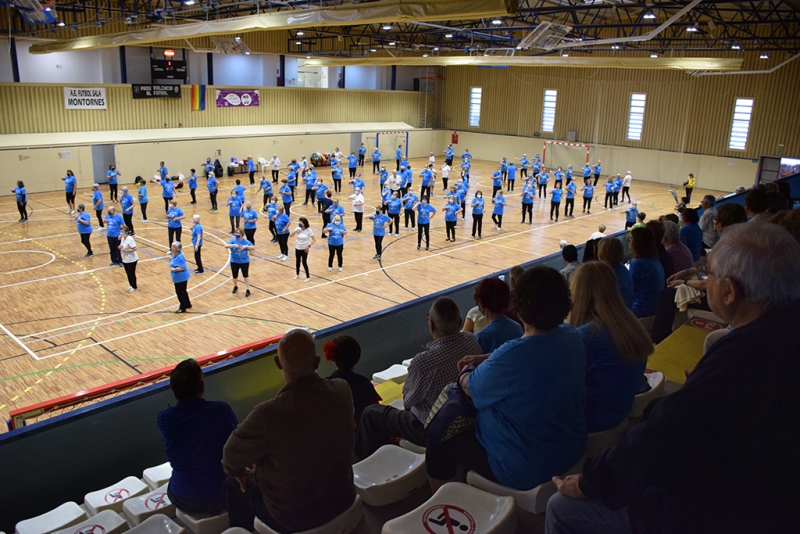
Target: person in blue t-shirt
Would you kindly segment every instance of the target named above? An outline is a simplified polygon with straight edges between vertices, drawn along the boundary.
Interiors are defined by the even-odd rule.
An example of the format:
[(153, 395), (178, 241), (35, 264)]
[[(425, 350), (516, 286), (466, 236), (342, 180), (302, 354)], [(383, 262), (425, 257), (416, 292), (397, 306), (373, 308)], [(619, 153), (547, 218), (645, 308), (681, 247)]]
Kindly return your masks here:
[(481, 239), (482, 237), (482, 222), (484, 211), (485, 202), (482, 196), (482, 190), (477, 190), (471, 204), (473, 224), (471, 237)]
[(133, 223), (134, 205), (134, 200), (131, 194), (129, 194), (129, 190), (127, 186), (123, 186), (121, 190), (123, 194), (121, 201), (122, 216), (125, 224), (129, 229), (132, 236), (135, 236), (135, 232)]
[(703, 234), (702, 230), (699, 226), (699, 217), (696, 209), (690, 208), (686, 208), (681, 215), (682, 226), (680, 230), (680, 240), (690, 251), (694, 262), (699, 260), (703, 252)]
[(340, 165), (336, 164), (337, 165), (332, 165), (332, 176), (334, 188), (334, 192), (341, 193), (342, 170)]
[(582, 212), (590, 213), (591, 204), (594, 196), (594, 191), (595, 187), (592, 183), (590, 177), (586, 177), (584, 181), (584, 185), (582, 186), (583, 198), (583, 208)]
[(175, 188), (169, 178), (165, 179), (158, 179), (154, 177), (153, 182), (158, 183), (162, 186), (162, 197), (164, 201), (165, 207), (165, 211), (169, 211), (169, 203), (173, 198), (175, 194)]
[(530, 161), (527, 156), (527, 154), (523, 154), (523, 156), (520, 160), (520, 178), (527, 178), (528, 174), (528, 168), (530, 165)]
[(27, 222), (28, 218), (28, 215), (26, 207), (27, 205), (27, 194), (26, 189), (22, 180), (17, 180), (17, 187), (11, 190), (13, 194), (14, 193), (17, 206), (21, 217), (18, 222)]
[(115, 206), (109, 206), (105, 219), (107, 227), (106, 236), (110, 251), (111, 262), (110, 266), (123, 266), (119, 245), (121, 230), (124, 224), (124, 221), (121, 215), (117, 214)]
[(523, 187), (521, 200), (522, 204), (522, 219), (521, 223), (525, 224), (526, 213), (528, 217), (528, 224), (532, 224), (532, 209), (535, 199), (536, 193), (536, 189), (533, 183), (533, 179), (526, 179), (525, 187)]
[(288, 241), (290, 234), (289, 225), (291, 222), (289, 215), (284, 210), (283, 206), (277, 206), (275, 209), (274, 222), (279, 248), (279, 254), (278, 259), (285, 261), (289, 259), (288, 252)]
[(567, 170), (566, 173), (566, 181), (568, 185), (573, 179), (573, 170), (572, 165), (569, 165)]
[(432, 185), (435, 173), (433, 164), (429, 164), (420, 174), (421, 180), (421, 184), (420, 195), (423, 196), (430, 197)]
[(292, 200), (293, 202), (295, 194), (295, 190), (297, 183), (297, 173), (293, 167), (290, 167), (290, 169), (286, 175), (286, 179), (287, 185), (290, 189)]
[(613, 181), (614, 185), (613, 194), (613, 204), (618, 206), (619, 197), (619, 193), (622, 187), (623, 182), (620, 174), (617, 174)]
[(461, 159), (464, 160), (466, 159), (467, 160), (471, 162), (472, 154), (470, 154), (468, 149), (465, 149), (465, 152), (461, 155)]
[(494, 205), (492, 216), (492, 219), (495, 224), (498, 231), (501, 230), (502, 225), (502, 221), (504, 210), (506, 203), (506, 199), (504, 198), (502, 190), (498, 191), (498, 192), (496, 197), (491, 200)]
[(396, 171), (400, 170), (401, 163), (403, 156), (403, 154), (402, 145), (397, 148), (395, 153), (396, 155)]
[(177, 241), (180, 242), (182, 230), (182, 224), (181, 220), (186, 216), (181, 209), (177, 207), (177, 200), (170, 200), (170, 208), (167, 212), (166, 217), (168, 221), (168, 235), (169, 243), (171, 244)]
[[(471, 162), (469, 159), (463, 159), (461, 165), (461, 178), (466, 181), (469, 181), (470, 176)], [(501, 186), (503, 182), (502, 177), (502, 169), (501, 172)]]
[(566, 198), (564, 216), (573, 217), (574, 205), (574, 198), (577, 188), (575, 181), (571, 180), (568, 172), (567, 184), (565, 191), (565, 196)]
[(367, 149), (364, 144), (362, 142), (358, 150), (358, 166), (360, 167), (364, 167), (365, 161), (365, 157), (367, 150)]
[(397, 191), (392, 192), (391, 196), (385, 204), (390, 220), (389, 231), (390, 236), (393, 232), (393, 228), (396, 236), (399, 236), (399, 229), (400, 219), (399, 215), (402, 207), (402, 202)]
[(634, 225), (637, 221), (638, 210), (636, 201), (625, 211), (626, 216), (626, 220), (625, 227), (626, 230)]
[(206, 162), (202, 164), (205, 171), (207, 180), (210, 176), (210, 175), (214, 173), (214, 164), (211, 160), (211, 158), (207, 158)]
[(500, 170), (502, 177), (502, 181), (503, 185), (505, 185), (507, 178), (507, 176), (508, 162), (506, 157), (503, 157), (502, 161), (500, 163)]
[(211, 205), (211, 212), (218, 212), (217, 196), (219, 188), (219, 182), (214, 173), (210, 173), (207, 182), (207, 188), (209, 192), (210, 199)]
[(533, 165), (532, 163), (533, 175), (534, 179), (537, 178), (541, 171), (542, 167), (541, 161), (534, 158)]
[(334, 255), (337, 256), (339, 273), (343, 270), (343, 252), (344, 236), (348, 233), (340, 216), (336, 214), (333, 218), (332, 223), (325, 227), (322, 232), (328, 232), (328, 246), (329, 250), (328, 265), (328, 271), (332, 271)]
[(630, 264), (630, 273), (634, 286), (634, 299), (632, 309), (633, 313), (639, 318), (655, 316), (658, 298), (665, 285), (664, 269), (660, 262), (654, 235), (648, 228), (632, 228), (629, 247), (633, 255), (633, 259)]
[(359, 190), (363, 195), (365, 188), (365, 183), (360, 174), (359, 174), (353, 179), (349, 183), (353, 185), (354, 191), (354, 196)]
[(380, 169), (379, 176), (379, 186), (382, 191), (389, 176), (389, 174), (385, 167), (381, 167)]
[(547, 185), (550, 179), (549, 175), (546, 168), (542, 168), (541, 173), (537, 176), (538, 186), (538, 194), (539, 198), (547, 198)]
[(416, 227), (416, 220), (414, 207), (419, 200), (419, 198), (413, 191), (409, 191), (401, 200), (403, 203), (404, 211), (405, 229), (409, 231), (409, 218), (411, 222), (411, 230), (413, 231)]
[(167, 492), (170, 502), (184, 512), (214, 514), (225, 508), (225, 481), (227, 477), (222, 466), (223, 448), (228, 438), (239, 422), (229, 404), (219, 401), (208, 401), (203, 398), (205, 390), (202, 370), (195, 360), (189, 359), (179, 363), (170, 374), (170, 387), (178, 403), (159, 412), (157, 422), (158, 429), (164, 442), (164, 449), (172, 470)]
[(514, 191), (516, 176), (517, 168), (512, 161), (507, 168), (507, 191)]
[(456, 226), (458, 218), (458, 214), (461, 210), (460, 204), (458, 202), (457, 198), (450, 198), (443, 208), (444, 218), (446, 226), (446, 230), (447, 236), (446, 241), (451, 242), (449, 241), (456, 242)]
[(266, 209), (269, 202), (273, 195), (273, 189), (271, 181), (262, 175), (260, 179), (259, 188), (256, 192), (256, 195), (263, 190), (263, 202), (262, 211)]
[(420, 250), (422, 237), (424, 232), (426, 242), (426, 250), (429, 250), (430, 240), (430, 222), (436, 212), (436, 209), (428, 203), (428, 198), (423, 196), (418, 204), (414, 208), (417, 212), (417, 217), (418, 239), (417, 250)]
[(182, 252), (182, 245), (179, 241), (171, 243), (170, 273), (172, 281), (175, 287), (176, 295), (179, 301), (179, 309), (174, 313), (183, 313), (192, 308), (187, 289), (188, 282), (190, 275), (185, 257)]
[(529, 490), (573, 468), (581, 459), (586, 449), (587, 437), (584, 400), (585, 396), (586, 355), (581, 337), (573, 326), (563, 323), (571, 307), (569, 289), (559, 272), (549, 267), (538, 266), (527, 270), (516, 282), (511, 306), (524, 324), (524, 336), (504, 343), (489, 355), (469, 356), (459, 361), (459, 369), (466, 368), (459, 378), (460, 387), (473, 401), (476, 411), (475, 426), (439, 443), (427, 442), (426, 468), (433, 487), (454, 478), (460, 464), (494, 482), (519, 490)]
[(241, 212), (243, 207), (236, 192), (232, 190), (231, 195), (226, 203), (229, 209), (229, 217), (231, 228), (230, 234), (235, 233), (235, 229), (240, 225)]
[(449, 166), (451, 166), (454, 155), (454, 150), (452, 146), (453, 145), (448, 145), (444, 153), (445, 155), (445, 163)]
[(191, 239), (196, 267), (194, 271), (197, 274), (203, 274), (204, 270), (202, 262), (202, 254), (201, 252), (204, 241), (204, 230), (200, 223), (201, 216), (196, 214), (192, 216), (193, 227), (192, 225)]
[(380, 151), (376, 148), (371, 154), (373, 167), (373, 174), (378, 173), (381, 169), (381, 159), (382, 155)]
[(159, 174), (159, 178), (161, 182), (168, 181), (170, 181), (170, 178), (168, 169), (165, 164), (165, 162), (161, 161), (159, 167), (157, 171)]
[(461, 209), (461, 219), (465, 221), (466, 209), (466, 198), (468, 191), (468, 182), (459, 179), (456, 183), (456, 192), (455, 196), (456, 202), (460, 205)]
[(248, 172), (250, 185), (253, 186), (255, 185), (255, 180), (254, 176), (257, 169), (256, 164), (252, 156), (248, 156), (246, 161)]
[(613, 208), (613, 204), (614, 184), (611, 176), (608, 176), (606, 181), (604, 185), (605, 185), (605, 189), (604, 208), (606, 209)]
[(269, 202), (269, 203), (264, 211), (267, 217), (269, 230), (272, 237), (271, 243), (278, 243), (278, 235), (276, 229), (275, 222), (275, 218), (277, 214), (277, 203), (276, 198), (272, 197)]
[(92, 226), (90, 214), (85, 211), (85, 204), (78, 204), (77, 209), (77, 213), (74, 218), (82, 244), (86, 247), (87, 251), (85, 258), (91, 258), (93, 255), (90, 239), (92, 231)]
[(314, 187), (318, 180), (315, 172), (308, 170), (303, 175), (303, 181), (305, 185), (305, 197), (303, 205), (307, 205), (310, 201), (313, 207), (315, 204), (315, 192)]
[(115, 164), (111, 164), (107, 173), (107, 178), (110, 190), (109, 195), (109, 201), (114, 202), (118, 201), (118, 177), (121, 175), (116, 168)]
[(188, 181), (188, 185), (190, 193), (192, 200), (189, 204), (196, 204), (196, 199), (197, 179), (196, 172), (193, 167), (190, 171), (190, 175)]
[(293, 200), (293, 196), (291, 188), (288, 184), (288, 180), (285, 178), (281, 180), (281, 186), (279, 190), (285, 213), (289, 214)]
[(494, 199), (498, 191), (502, 190), (503, 181), (502, 178), (502, 174), (499, 168), (492, 175), (492, 183), (493, 189), (492, 198)]
[(596, 165), (593, 167), (594, 179), (594, 185), (596, 186), (598, 181), (600, 177), (602, 168), (600, 159), (598, 160)]
[(92, 205), (95, 212), (98, 223), (97, 232), (104, 228), (103, 219), (103, 215), (104, 205), (103, 196), (100, 190), (99, 184), (93, 184), (92, 189)]
[(147, 189), (146, 182), (141, 176), (137, 176), (135, 180), (134, 184), (139, 186), (137, 193), (137, 199), (139, 203), (140, 209), (142, 213), (142, 221), (147, 223), (147, 208), (149, 200)]
[(322, 177), (317, 177), (316, 182), (312, 188), (315, 193), (317, 203), (318, 213), (323, 213), (324, 209), (322, 200), (325, 198), (328, 186), (324, 184), (324, 181)]
[(591, 177), (592, 171), (592, 170), (591, 166), (587, 163), (584, 168), (583, 171), (583, 176), (584, 180)]
[(355, 153), (356, 152), (352, 152), (348, 157), (348, 163), (349, 177), (354, 179), (356, 172), (358, 165), (358, 158)]
[(386, 234), (386, 225), (390, 223), (390, 219), (381, 212), (380, 208), (376, 208), (375, 213), (366, 217), (374, 222), (373, 233), (376, 253), (373, 257), (373, 259), (381, 260), (382, 246), (383, 239)]
[(75, 198), (77, 186), (77, 182), (76, 178), (71, 170), (67, 170), (65, 175), (62, 179), (64, 182), (66, 201), (69, 209), (69, 214), (75, 214)]
[(257, 221), (259, 217), (258, 212), (252, 208), (252, 203), (247, 201), (243, 210), (241, 217), (244, 222), (244, 231), (246, 240), (250, 242), (255, 246), (255, 241), (254, 237), (257, 230)]
[(553, 190), (551, 193), (551, 199), (550, 220), (553, 221), (553, 215), (555, 212), (555, 221), (558, 221), (560, 211), (560, 207), (561, 199), (563, 194), (562, 183), (561, 181), (557, 181)]
[(503, 281), (498, 278), (485, 278), (478, 283), (474, 289), (473, 298), (479, 310), (488, 323), (476, 336), (482, 350), (482, 354), (490, 354), (508, 341), (522, 337), (523, 330), (520, 324), (506, 316), (504, 312), (508, 307), (510, 294), (509, 286)]
[(240, 228), (237, 228), (232, 239), (226, 243), (225, 248), (230, 250), (230, 263), (234, 286), (231, 294), (236, 294), (238, 291), (238, 279), (240, 270), (246, 287), (245, 297), (249, 297), (251, 293), (250, 289), (249, 274), (249, 264), (250, 262), (249, 253), (255, 249), (253, 243), (245, 239)]

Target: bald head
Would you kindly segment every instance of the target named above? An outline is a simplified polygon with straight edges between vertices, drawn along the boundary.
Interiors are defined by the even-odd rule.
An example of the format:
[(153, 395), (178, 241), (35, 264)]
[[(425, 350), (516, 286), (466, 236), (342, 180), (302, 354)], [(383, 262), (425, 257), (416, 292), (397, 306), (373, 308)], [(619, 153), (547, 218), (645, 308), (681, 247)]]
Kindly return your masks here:
[(316, 354), (316, 346), (312, 334), (305, 329), (294, 329), (285, 334), (279, 342), (276, 359), (276, 363), (284, 372), (287, 382), (309, 374), (313, 374), (319, 363), (320, 359)]

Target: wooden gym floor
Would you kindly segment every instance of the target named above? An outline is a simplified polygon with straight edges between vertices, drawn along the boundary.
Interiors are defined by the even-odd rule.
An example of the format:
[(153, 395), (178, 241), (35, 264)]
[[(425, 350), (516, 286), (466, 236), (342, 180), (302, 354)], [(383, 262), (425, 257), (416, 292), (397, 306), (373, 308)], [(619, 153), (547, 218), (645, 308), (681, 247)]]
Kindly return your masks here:
[[(560, 239), (583, 244), (602, 222), (610, 233), (624, 229), (626, 203), (611, 211), (595, 205), (591, 215), (581, 214), (582, 199), (576, 198), (575, 217), (549, 221), (549, 201), (534, 203), (534, 225), (520, 225), (520, 178), (508, 199), (502, 232), (494, 230), (489, 213), (484, 217), (483, 240), (471, 240), (471, 217), (457, 223), (458, 242), (446, 242), (441, 209), (444, 203), (440, 182), (431, 203), (439, 210), (431, 226), (431, 251), (416, 250), (416, 232), (402, 231), (400, 237), (385, 237), (381, 264), (373, 258), (372, 222), (365, 220), (363, 233), (346, 235), (343, 272), (327, 272), (327, 243), (319, 239), (321, 220), (314, 207), (295, 202), (291, 219), (307, 216), (318, 239), (309, 259), (312, 281), (294, 280), (294, 239), (290, 240), (290, 260), (279, 262), (277, 244), (271, 244), (265, 216), (261, 216), (250, 274), (253, 294), (247, 299), (242, 289), (234, 296), (225, 242), (230, 238), (227, 210), (224, 205), (235, 178), (221, 179), (218, 213), (211, 213), (203, 176), (199, 178), (198, 205), (190, 205), (188, 190), (180, 190), (177, 200), (186, 214), (182, 241), (188, 244), (191, 214), (200, 213), (207, 237), (202, 255), (207, 273), (192, 276), (188, 289), (194, 308), (184, 315), (174, 315), (177, 304), (167, 265), (167, 232), (160, 186), (149, 183), (149, 222), (143, 224), (137, 203), (134, 221), (139, 257), (138, 272), (139, 292), (129, 293), (124, 269), (110, 266), (106, 239), (96, 231), (91, 235), (95, 256), (87, 260), (73, 221), (66, 208), (59, 178), (52, 179), (57, 191), (29, 195), (30, 222), (20, 224), (13, 195), (0, 198), (0, 298), (4, 302), (0, 332), (0, 416), (4, 421), (12, 410), (163, 367), (189, 357), (198, 357), (304, 326), (316, 330), (345, 322), (558, 251)], [(633, 179), (632, 196), (650, 219), (672, 211), (674, 203), (667, 186)], [(468, 202), (479, 188), (487, 200), (491, 197), (491, 175), (497, 163), (476, 160)], [(367, 215), (379, 199), (377, 180), (368, 162), (365, 170)], [(345, 177), (342, 198), (348, 230), (355, 226), (347, 196), (353, 191)], [(92, 204), (86, 190), (79, 190), (76, 203)], [(258, 207), (262, 204), (253, 187), (246, 196)], [(416, 172), (423, 166), (423, 159), (411, 160)], [(330, 186), (328, 168), (318, 171)], [(193, 255), (187, 246), (186, 257), (193, 269)], [(698, 189), (694, 194), (697, 201), (708, 191)], [(108, 207), (108, 187), (101, 186)], [(247, 175), (236, 175), (247, 185)]]

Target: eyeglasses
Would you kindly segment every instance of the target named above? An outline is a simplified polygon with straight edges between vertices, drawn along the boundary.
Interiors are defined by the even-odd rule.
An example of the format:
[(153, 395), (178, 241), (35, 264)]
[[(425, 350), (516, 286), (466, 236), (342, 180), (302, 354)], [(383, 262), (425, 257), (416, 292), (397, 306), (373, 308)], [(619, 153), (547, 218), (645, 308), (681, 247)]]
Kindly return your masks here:
[(697, 268), (697, 273), (699, 278), (704, 279), (708, 277), (709, 276), (713, 276), (717, 279), (717, 276), (712, 270), (708, 268), (707, 264), (705, 265)]

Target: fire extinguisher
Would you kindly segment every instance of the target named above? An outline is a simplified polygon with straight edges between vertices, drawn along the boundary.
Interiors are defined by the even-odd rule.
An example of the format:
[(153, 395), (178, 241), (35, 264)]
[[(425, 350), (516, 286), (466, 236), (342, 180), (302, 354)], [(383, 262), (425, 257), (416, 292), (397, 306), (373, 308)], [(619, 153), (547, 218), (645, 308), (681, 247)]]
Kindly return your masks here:
[(457, 131), (454, 131), (451, 137), (451, 144), (458, 144), (459, 137)]

